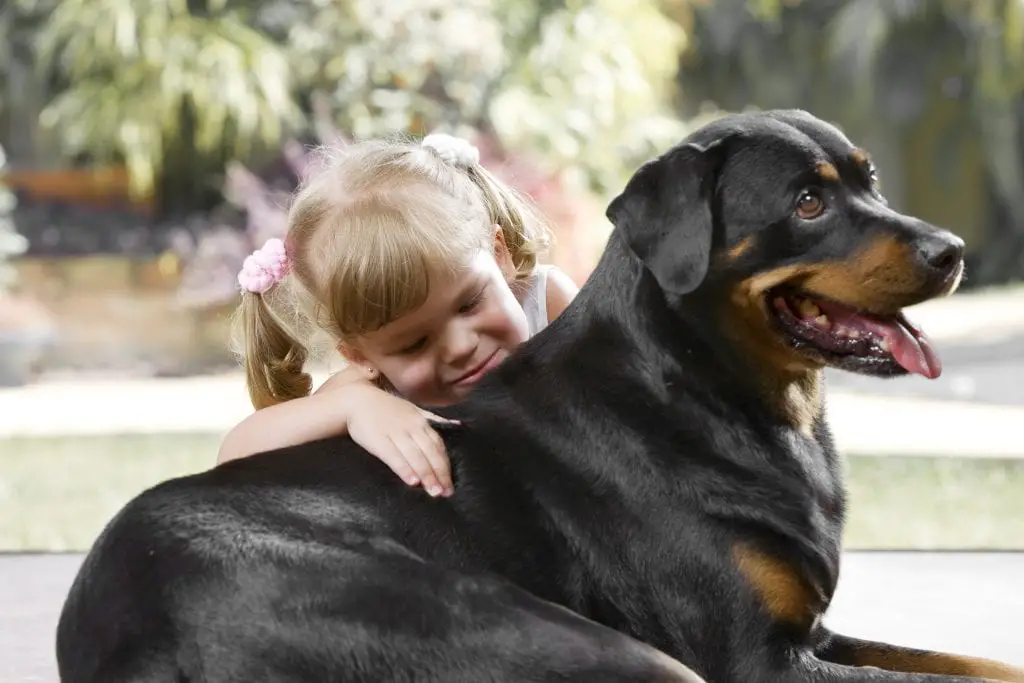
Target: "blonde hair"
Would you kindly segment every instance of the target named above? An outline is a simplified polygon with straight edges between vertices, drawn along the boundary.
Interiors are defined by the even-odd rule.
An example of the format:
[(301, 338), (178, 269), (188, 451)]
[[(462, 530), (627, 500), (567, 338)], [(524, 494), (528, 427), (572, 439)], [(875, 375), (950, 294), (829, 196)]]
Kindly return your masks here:
[(326, 339), (331, 347), (377, 329), (419, 308), (428, 296), (431, 275), (462, 268), (474, 253), (493, 245), (493, 225), (499, 226), (515, 267), (515, 281), (529, 277), (550, 240), (547, 227), (530, 202), (477, 163), (463, 169), (446, 161), (433, 149), (404, 140), (372, 140), (323, 150), (325, 163), (299, 190), (289, 211), (286, 244), (292, 273), (264, 294), (244, 292), (235, 319), (236, 349), (243, 357), (250, 399), (257, 409), (310, 394), (311, 379), (304, 369), (318, 335)]

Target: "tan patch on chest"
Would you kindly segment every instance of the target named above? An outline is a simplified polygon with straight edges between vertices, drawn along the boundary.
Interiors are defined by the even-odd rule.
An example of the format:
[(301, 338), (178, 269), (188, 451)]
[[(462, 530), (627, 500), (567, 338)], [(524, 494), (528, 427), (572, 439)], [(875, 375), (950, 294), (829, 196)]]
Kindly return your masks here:
[(818, 372), (811, 372), (788, 384), (783, 390), (781, 409), (788, 420), (801, 434), (808, 438), (813, 438), (814, 425), (822, 414), (823, 405), (822, 386), (822, 374)]
[(786, 562), (763, 552), (749, 545), (740, 543), (733, 547), (733, 558), (739, 571), (761, 602), (766, 612), (775, 620), (809, 630), (815, 624), (824, 602), (804, 577)]

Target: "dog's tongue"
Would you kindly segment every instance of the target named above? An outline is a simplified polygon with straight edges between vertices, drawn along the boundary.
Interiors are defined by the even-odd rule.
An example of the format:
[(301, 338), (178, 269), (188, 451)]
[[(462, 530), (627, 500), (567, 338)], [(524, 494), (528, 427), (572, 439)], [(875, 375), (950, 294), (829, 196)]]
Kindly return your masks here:
[(941, 362), (934, 350), (928, 337), (902, 314), (889, 318), (885, 318), (863, 315), (837, 306), (834, 310), (826, 310), (833, 323), (838, 323), (865, 330), (886, 341), (889, 351), (895, 360), (909, 372), (919, 374), (929, 379), (934, 379), (940, 376), (942, 369)]

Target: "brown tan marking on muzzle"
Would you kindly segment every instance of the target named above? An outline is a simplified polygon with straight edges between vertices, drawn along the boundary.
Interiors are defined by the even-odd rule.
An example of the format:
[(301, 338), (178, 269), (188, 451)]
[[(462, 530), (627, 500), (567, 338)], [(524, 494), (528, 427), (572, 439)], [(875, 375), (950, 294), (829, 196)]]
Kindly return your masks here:
[(857, 309), (878, 313), (895, 313), (903, 307), (934, 294), (924, 290), (929, 281), (917, 265), (909, 245), (887, 237), (876, 240), (846, 259), (819, 263), (794, 264), (758, 274), (742, 282), (734, 293), (734, 297), (744, 297), (757, 301), (763, 310), (765, 293), (774, 288), (789, 283), (808, 293), (824, 297)]

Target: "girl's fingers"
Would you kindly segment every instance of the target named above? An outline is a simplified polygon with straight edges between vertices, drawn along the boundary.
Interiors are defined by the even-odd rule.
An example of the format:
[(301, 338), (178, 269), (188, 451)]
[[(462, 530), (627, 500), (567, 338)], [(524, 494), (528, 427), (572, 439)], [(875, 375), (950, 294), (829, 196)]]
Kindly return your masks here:
[(408, 432), (393, 438), (392, 440), (406, 462), (415, 470), (428, 494), (435, 497), (441, 495), (444, 489), (434, 472), (433, 467), (420, 446)]
[(453, 420), (439, 416), (426, 410), (420, 409), (421, 414), (429, 421), (440, 424), (457, 425), (461, 423), (457, 420)]
[(382, 443), (370, 452), (383, 462), (397, 475), (410, 486), (416, 486), (423, 481), (422, 475), (416, 471), (391, 438), (382, 440)]
[(453, 487), (450, 471), (450, 465), (444, 447), (444, 443), (433, 429), (427, 425), (412, 433), (411, 437), (417, 444), (422, 454), (428, 461), (436, 478), (442, 487), (444, 495), (452, 495)]

